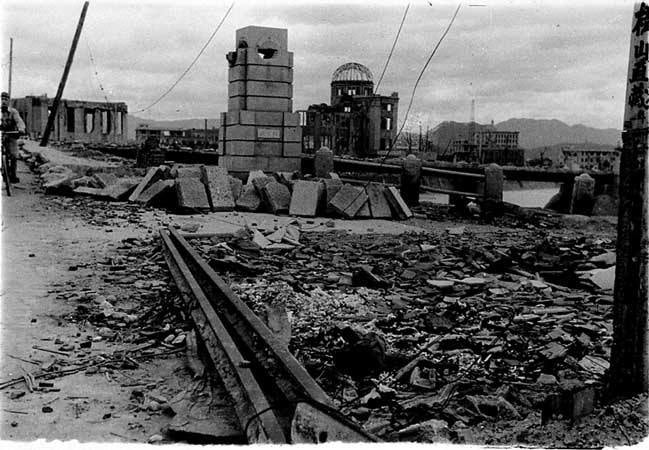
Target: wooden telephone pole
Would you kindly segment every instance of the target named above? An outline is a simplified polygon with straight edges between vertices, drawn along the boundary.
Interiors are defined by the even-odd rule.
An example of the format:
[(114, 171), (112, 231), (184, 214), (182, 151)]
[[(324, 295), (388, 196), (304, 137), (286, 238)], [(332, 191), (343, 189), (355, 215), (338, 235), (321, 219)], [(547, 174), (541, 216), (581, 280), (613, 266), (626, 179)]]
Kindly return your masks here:
[(10, 47), (9, 64), (8, 85), (8, 90), (9, 98), (11, 98), (12, 88), (12, 80), (13, 58), (13, 38), (10, 38)]
[(649, 244), (647, 222), (649, 195), (648, 171), (649, 123), (649, 95), (647, 91), (647, 67), (649, 56), (649, 6), (645, 1), (635, 4), (632, 25), (623, 134), (623, 148), (621, 154), (616, 269), (613, 316), (613, 342), (611, 353), (609, 390), (612, 397), (632, 395), (647, 391), (649, 387), (649, 358), (647, 352), (647, 339), (648, 317), (647, 312), (648, 294), (647, 265), (649, 261)]
[(59, 105), (72, 63), (85, 18), (89, 3), (87, 0), (83, 6), (72, 44), (60, 83), (49, 115), (47, 124), (39, 146), (46, 146), (56, 118)]

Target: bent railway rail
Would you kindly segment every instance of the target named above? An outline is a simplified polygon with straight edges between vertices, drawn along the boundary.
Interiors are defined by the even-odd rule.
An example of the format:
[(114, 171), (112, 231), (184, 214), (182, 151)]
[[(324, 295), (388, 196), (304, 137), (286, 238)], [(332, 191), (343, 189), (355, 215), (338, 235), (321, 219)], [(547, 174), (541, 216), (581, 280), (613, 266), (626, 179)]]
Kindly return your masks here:
[(378, 439), (347, 419), (336, 410), (332, 401), (305, 369), (267, 327), (197, 253), (177, 231), (171, 228), (160, 230), (166, 261), (190, 316), (215, 368), (230, 396), (243, 436), (248, 443), (319, 443), (327, 441), (360, 442), (378, 442)]

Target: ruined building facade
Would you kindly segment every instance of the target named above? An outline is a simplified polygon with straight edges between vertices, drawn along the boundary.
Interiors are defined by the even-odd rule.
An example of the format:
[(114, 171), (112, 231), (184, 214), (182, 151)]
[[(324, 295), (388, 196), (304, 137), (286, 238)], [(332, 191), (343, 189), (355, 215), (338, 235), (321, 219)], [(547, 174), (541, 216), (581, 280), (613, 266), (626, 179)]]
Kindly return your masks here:
[(221, 114), (221, 125), (219, 133), (219, 151), (221, 155), (219, 164), (231, 171), (240, 172), (253, 170), (276, 171), (293, 171), (301, 169), (301, 130), (299, 126), (299, 115), (292, 112), (293, 82), (293, 53), (288, 51), (287, 29), (249, 26), (236, 31), (236, 50), (227, 54), (227, 60), (229, 64), (228, 111)]
[[(94, 102), (62, 99), (59, 105), (53, 129), (49, 138), (54, 141), (67, 142), (75, 141), (84, 143), (127, 144), (127, 105), (123, 103)], [(34, 139), (39, 139), (44, 132), (54, 100), (46, 95), (13, 99), (12, 104), (19, 112), (25, 122), (28, 135)]]
[(380, 152), (388, 150), (392, 146), (397, 133), (398, 106), (399, 98), (396, 92), (389, 96), (375, 95), (372, 73), (368, 68), (358, 63), (351, 62), (341, 66), (334, 71), (331, 83), (330, 105), (312, 105), (305, 111), (300, 111), (300, 123), (302, 127), (302, 145), (305, 153), (311, 153), (323, 146), (329, 147), (336, 154), (349, 154), (357, 156), (375, 156)]

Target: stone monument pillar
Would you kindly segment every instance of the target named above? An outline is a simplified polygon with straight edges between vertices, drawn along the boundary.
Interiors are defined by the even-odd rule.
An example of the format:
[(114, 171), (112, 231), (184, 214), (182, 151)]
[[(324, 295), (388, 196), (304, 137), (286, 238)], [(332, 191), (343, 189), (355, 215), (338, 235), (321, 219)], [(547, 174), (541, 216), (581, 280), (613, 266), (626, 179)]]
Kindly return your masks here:
[(229, 171), (242, 172), (257, 170), (276, 172), (291, 172), (301, 169), (301, 129), (299, 125), (299, 114), (292, 112), (293, 53), (288, 51), (287, 29), (249, 26), (236, 31), (236, 50), (227, 54), (229, 66), (228, 112), (221, 114), (221, 126), (219, 132), (219, 151), (221, 155), (219, 165), (225, 166)]

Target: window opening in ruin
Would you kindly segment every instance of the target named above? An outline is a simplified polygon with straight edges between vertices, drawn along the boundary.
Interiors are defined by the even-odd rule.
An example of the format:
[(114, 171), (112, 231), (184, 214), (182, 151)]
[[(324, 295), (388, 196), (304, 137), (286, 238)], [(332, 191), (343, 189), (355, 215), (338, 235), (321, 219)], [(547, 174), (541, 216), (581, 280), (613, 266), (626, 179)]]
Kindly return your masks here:
[(307, 115), (306, 111), (299, 111), (299, 122), (300, 126), (306, 126), (307, 122)]
[(272, 59), (275, 55), (277, 51), (276, 49), (268, 48), (258, 48), (257, 51), (259, 55), (262, 59)]
[(349, 106), (345, 106), (344, 108), (344, 112), (347, 113), (351, 112), (351, 107)]
[(94, 130), (94, 111), (92, 110), (86, 110), (85, 112), (84, 125), (84, 129), (85, 133), (92, 133)]
[(74, 133), (75, 129), (75, 112), (74, 108), (68, 107), (66, 107), (66, 123), (67, 131), (73, 133)]
[(348, 95), (356, 95), (356, 90), (355, 88), (353, 89), (349, 89), (348, 91)]
[(386, 130), (390, 130), (392, 129), (391, 124), (391, 118), (386, 118)]
[(386, 111), (391, 112), (392, 110), (392, 104), (387, 104), (386, 107)]
[(386, 148), (386, 141), (385, 139), (381, 139), (380, 142), (380, 150), (385, 150)]
[(237, 48), (248, 48), (248, 46), (247, 42), (243, 39), (239, 41)]

